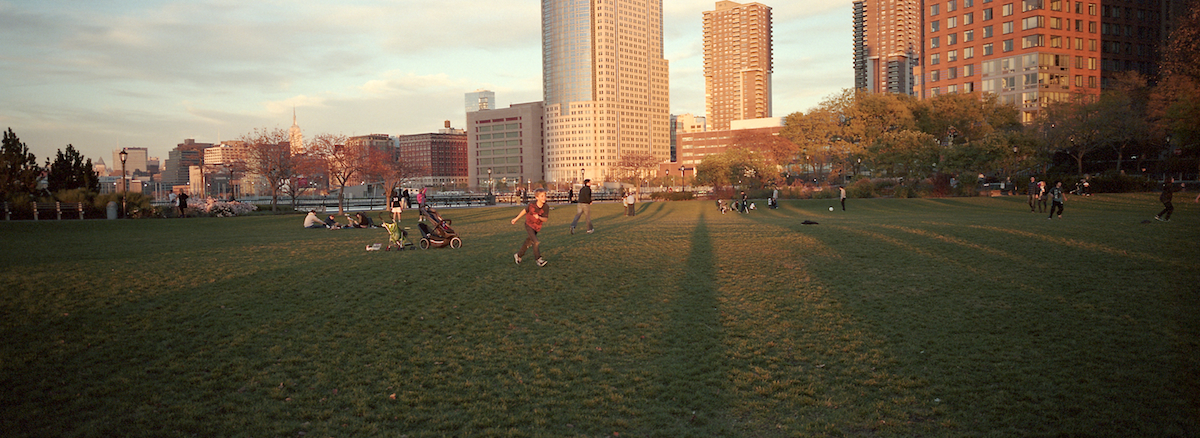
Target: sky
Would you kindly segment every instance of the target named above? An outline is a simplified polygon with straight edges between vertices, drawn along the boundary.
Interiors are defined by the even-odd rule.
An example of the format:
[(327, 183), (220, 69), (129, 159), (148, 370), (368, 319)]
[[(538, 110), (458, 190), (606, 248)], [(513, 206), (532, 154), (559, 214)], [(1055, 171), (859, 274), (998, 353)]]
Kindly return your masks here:
[[(465, 124), (464, 94), (480, 89), (495, 91), (498, 106), (542, 100), (540, 1), (426, 0), (419, 1), (199, 0), (0, 0), (0, 130), (11, 128), (41, 163), (69, 144), (94, 161), (99, 157), (111, 166), (113, 149), (144, 146), (152, 157), (167, 158), (167, 152), (188, 138), (205, 143), (236, 139), (257, 129), (289, 129), (294, 112), (306, 139), (321, 133), (356, 135), (377, 133), (395, 135), (435, 132), (448, 119), (456, 129)], [(774, 116), (806, 111), (853, 84), (851, 1), (815, 0), (763, 1), (773, 9), (774, 75)], [(664, 56), (669, 60), (671, 113), (704, 114), (702, 13), (715, 8), (715, 0), (664, 0)]]

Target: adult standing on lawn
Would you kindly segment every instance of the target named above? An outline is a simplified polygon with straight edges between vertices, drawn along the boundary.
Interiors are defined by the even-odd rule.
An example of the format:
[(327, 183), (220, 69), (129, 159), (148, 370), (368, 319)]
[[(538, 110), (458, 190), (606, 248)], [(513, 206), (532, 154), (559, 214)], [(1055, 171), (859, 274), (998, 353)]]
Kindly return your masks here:
[(393, 220), (393, 222), (398, 222), (401, 220), (401, 216), (404, 206), (405, 199), (402, 196), (399, 188), (394, 188), (389, 199), (389, 205)]
[(423, 217), (425, 209), (426, 199), (426, 192), (427, 188), (422, 187), (419, 192), (417, 196), (418, 204), (418, 222), (423, 222)]
[(189, 196), (181, 189), (177, 199), (180, 218), (186, 217), (186, 210), (188, 205), (187, 203)]
[(843, 211), (847, 211), (846, 210), (845, 204), (847, 196), (844, 186), (839, 186), (840, 197), (840, 201), (841, 205)]
[(1162, 186), (1162, 192), (1160, 196), (1160, 202), (1163, 202), (1164, 208), (1155, 218), (1157, 220), (1167, 222), (1174, 210), (1172, 202), (1173, 198), (1173, 193), (1178, 190), (1174, 183), (1174, 178), (1169, 176)]
[(1036, 211), (1035, 205), (1037, 201), (1038, 189), (1038, 184), (1035, 177), (1031, 176), (1029, 184), (1027, 188), (1028, 203), (1031, 209), (1031, 213)]
[(514, 254), (515, 263), (520, 264), (527, 250), (532, 247), (536, 262), (539, 267), (544, 267), (548, 262), (541, 257), (540, 250), (540, 243), (537, 237), (538, 233), (548, 219), (549, 207), (546, 202), (546, 192), (544, 188), (538, 188), (535, 192), (535, 202), (530, 202), (515, 218), (510, 221), (513, 225), (525, 215), (525, 229), (527, 233), (527, 237), (520, 248), (519, 252)]
[(1062, 181), (1057, 182), (1055, 187), (1051, 188), (1049, 192), (1049, 196), (1052, 202), (1050, 206), (1048, 219), (1053, 219), (1056, 207), (1058, 211), (1058, 217), (1062, 218), (1065, 200), (1065, 194), (1062, 188)]
[(592, 192), (590, 188), (590, 179), (585, 179), (579, 193), (577, 205), (577, 214), (571, 224), (570, 233), (573, 234), (581, 216), (585, 217), (585, 221), (587, 226), (587, 233), (593, 233), (594, 229), (592, 223), (590, 213), (590, 206), (592, 202)]
[(1038, 181), (1037, 185), (1038, 187), (1038, 213), (1045, 212), (1047, 205), (1048, 192), (1045, 181)]

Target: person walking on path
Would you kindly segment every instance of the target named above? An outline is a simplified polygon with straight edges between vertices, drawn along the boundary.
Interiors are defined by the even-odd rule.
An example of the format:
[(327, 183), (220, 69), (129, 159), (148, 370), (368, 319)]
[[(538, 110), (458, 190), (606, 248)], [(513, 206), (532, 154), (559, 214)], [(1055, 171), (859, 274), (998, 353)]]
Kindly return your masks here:
[(569, 233), (573, 234), (581, 216), (585, 217), (585, 221), (587, 226), (587, 233), (593, 233), (594, 229), (592, 224), (590, 212), (590, 206), (592, 202), (592, 192), (590, 188), (590, 179), (585, 179), (579, 193), (577, 205), (577, 214), (571, 224)]
[(843, 211), (846, 211), (846, 206), (845, 206), (847, 195), (844, 186), (839, 186), (840, 198), (841, 206)]
[(177, 197), (178, 206), (179, 214), (180, 218), (186, 218), (186, 210), (188, 206), (187, 202), (189, 197), (181, 188), (180, 193)]
[[(567, 203), (572, 203), (574, 200), (574, 192), (573, 188), (569, 188), (568, 192), (568, 196)], [(586, 180), (584, 184), (586, 185)]]
[(1035, 212), (1036, 208), (1035, 206), (1037, 201), (1038, 188), (1038, 184), (1035, 177), (1031, 176), (1029, 184), (1027, 188), (1028, 203), (1031, 209), (1031, 212)]
[(1162, 192), (1160, 196), (1160, 202), (1164, 204), (1164, 209), (1158, 213), (1155, 217), (1156, 220), (1167, 222), (1174, 210), (1172, 202), (1173, 198), (1173, 193), (1178, 190), (1174, 183), (1174, 178), (1169, 176), (1162, 186)]
[(1055, 187), (1051, 188), (1049, 192), (1049, 196), (1052, 202), (1050, 206), (1048, 219), (1052, 219), (1054, 217), (1056, 207), (1058, 212), (1058, 218), (1062, 218), (1065, 200), (1065, 194), (1062, 188), (1062, 181), (1057, 182)]
[(532, 247), (534, 256), (539, 267), (545, 267), (548, 262), (541, 257), (540, 250), (540, 242), (536, 236), (548, 219), (549, 207), (546, 202), (546, 191), (542, 187), (535, 190), (535, 202), (530, 202), (516, 217), (511, 220), (512, 225), (525, 216), (525, 229), (527, 233), (527, 237), (514, 257), (516, 263), (520, 264), (527, 250)]

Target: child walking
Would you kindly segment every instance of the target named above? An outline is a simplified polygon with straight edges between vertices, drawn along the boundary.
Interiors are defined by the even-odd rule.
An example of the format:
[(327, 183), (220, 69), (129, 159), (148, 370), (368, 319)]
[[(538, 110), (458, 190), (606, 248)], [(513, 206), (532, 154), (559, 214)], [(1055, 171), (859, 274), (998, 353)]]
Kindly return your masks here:
[(514, 255), (515, 263), (520, 264), (527, 250), (531, 247), (533, 248), (533, 254), (539, 267), (543, 267), (547, 265), (547, 261), (543, 259), (540, 253), (540, 242), (538, 241), (537, 234), (548, 219), (549, 206), (546, 202), (546, 190), (542, 188), (535, 189), (535, 201), (528, 204), (525, 209), (521, 210), (515, 218), (510, 221), (513, 225), (524, 216), (525, 218), (525, 229), (527, 233), (527, 237), (520, 248), (519, 252)]

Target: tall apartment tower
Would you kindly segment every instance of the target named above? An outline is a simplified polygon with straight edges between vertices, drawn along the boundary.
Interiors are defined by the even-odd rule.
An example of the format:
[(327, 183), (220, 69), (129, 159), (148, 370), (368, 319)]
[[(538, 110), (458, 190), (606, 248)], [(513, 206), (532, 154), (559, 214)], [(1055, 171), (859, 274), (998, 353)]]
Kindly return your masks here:
[(853, 5), (853, 18), (854, 68), (855, 88), (876, 93), (890, 93), (914, 95), (920, 71), (920, 63), (922, 55), (923, 27), (921, 0), (854, 0)]
[(665, 162), (670, 156), (668, 62), (663, 57), (663, 27), (662, 0), (542, 0), (543, 64), (545, 126), (545, 179), (563, 182), (587, 178), (600, 181), (609, 177), (622, 155), (650, 155)]
[(706, 99), (706, 118), (709, 130), (728, 130), (733, 120), (764, 118), (772, 116), (771, 77), (773, 68), (771, 7), (756, 3), (741, 4), (731, 1), (717, 1), (715, 10), (703, 12), (704, 52), (704, 68)]
[(1099, 95), (1117, 72), (1133, 70), (1153, 78), (1157, 74), (1163, 2), (1039, 0), (1016, 0), (1009, 2), (995, 2), (979, 0), (947, 0), (927, 3), (927, 66), (922, 91), (924, 98), (944, 93), (980, 91), (997, 94), (1001, 102), (1012, 104), (1020, 110), (1023, 122), (1030, 122), (1047, 103), (1068, 99), (1072, 93)]

